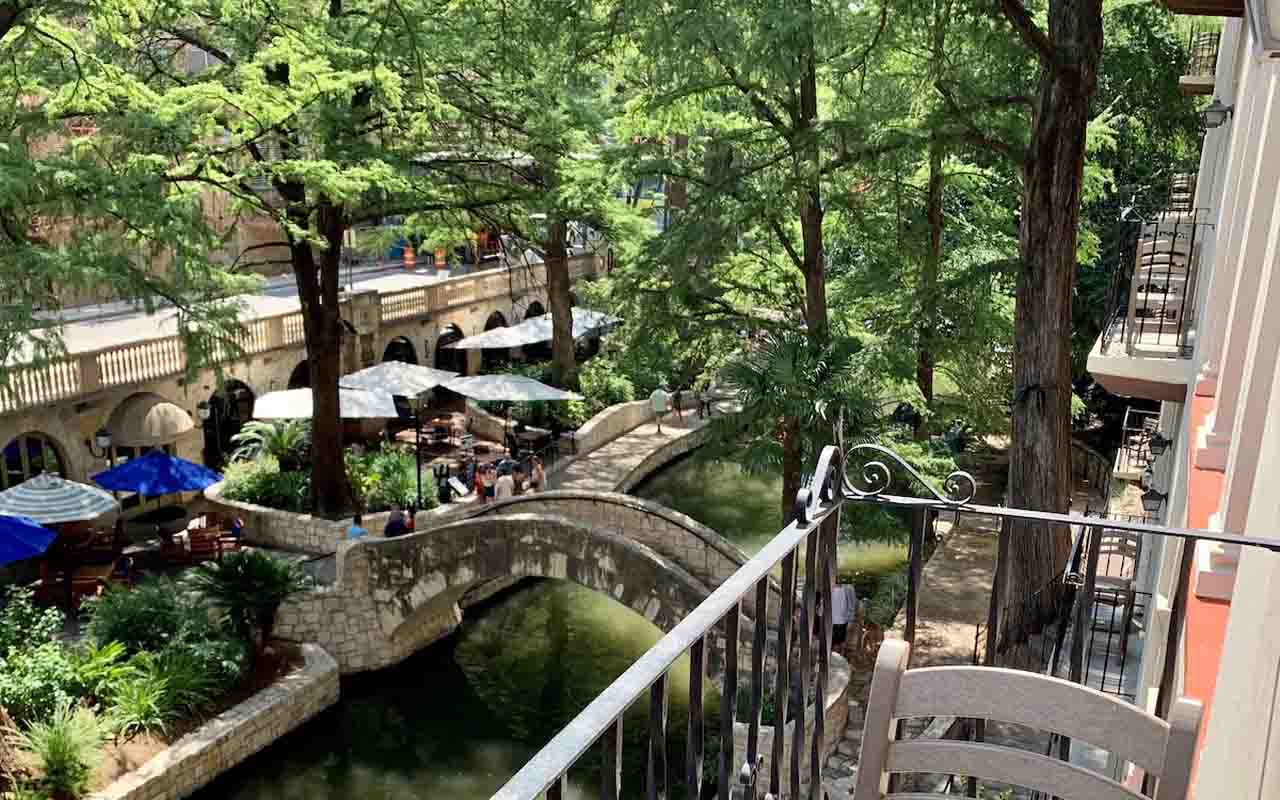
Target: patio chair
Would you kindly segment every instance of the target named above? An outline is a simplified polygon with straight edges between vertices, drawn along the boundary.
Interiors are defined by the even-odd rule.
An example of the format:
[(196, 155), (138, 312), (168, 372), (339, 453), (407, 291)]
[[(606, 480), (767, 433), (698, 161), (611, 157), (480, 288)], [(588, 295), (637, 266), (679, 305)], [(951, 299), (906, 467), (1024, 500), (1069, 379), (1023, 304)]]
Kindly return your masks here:
[(209, 529), (190, 531), (189, 536), (189, 549), (186, 554), (188, 562), (194, 564), (214, 560), (220, 560), (223, 550), (221, 538), (225, 535), (224, 531)]
[(930, 717), (981, 718), (1028, 726), (1094, 745), (1158, 778), (1155, 800), (1185, 800), (1202, 712), (1201, 703), (1183, 698), (1173, 704), (1169, 723), (1113, 696), (1057, 678), (1026, 672), (989, 667), (935, 667), (906, 670), (910, 647), (905, 641), (884, 641), (876, 661), (866, 713), (860, 762), (852, 800), (936, 800), (946, 797), (942, 794), (888, 793), (890, 773), (933, 773), (961, 775), (1022, 787), (1064, 800), (1137, 800), (1144, 796), (1096, 772), (1031, 751), (966, 741), (935, 739), (895, 740), (895, 719)]

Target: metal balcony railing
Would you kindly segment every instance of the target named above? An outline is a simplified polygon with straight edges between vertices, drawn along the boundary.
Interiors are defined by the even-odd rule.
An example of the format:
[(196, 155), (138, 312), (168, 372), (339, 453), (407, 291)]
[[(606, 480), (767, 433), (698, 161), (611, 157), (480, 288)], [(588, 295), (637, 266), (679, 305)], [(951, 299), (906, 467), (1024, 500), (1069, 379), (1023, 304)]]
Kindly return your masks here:
[[(493, 796), (493, 800), (561, 800), (569, 794), (569, 772), (588, 758), (604, 765), (598, 796), (610, 800), (626, 796), (666, 797), (676, 774), (691, 788), (690, 798), (714, 794), (720, 800), (757, 800), (761, 798), (823, 798), (821, 775), (827, 733), (820, 704), (816, 704), (811, 737), (806, 731), (807, 703), (788, 714), (788, 697), (808, 698), (811, 682), (824, 698), (830, 677), (831, 621), (819, 596), (832, 596), (839, 514), (846, 503), (863, 503), (912, 512), (910, 558), (902, 637), (914, 645), (918, 623), (924, 543), (936, 518), (996, 517), (1010, 534), (1000, 537), (1000, 559), (1007, 565), (1014, 536), (1027, 535), (1022, 529), (1072, 528), (1078, 542), (1059, 588), (1044, 593), (1045, 606), (1060, 618), (1064, 587), (1084, 588), (1085, 604), (1070, 602), (1071, 623), (1077, 631), (1089, 631), (1096, 647), (1111, 647), (1097, 638), (1096, 596), (1113, 570), (1136, 577), (1138, 561), (1121, 548), (1115, 565), (1107, 554), (1117, 537), (1163, 536), (1181, 542), (1181, 548), (1161, 548), (1181, 561), (1172, 603), (1157, 711), (1167, 716), (1173, 697), (1176, 665), (1196, 542), (1203, 539), (1280, 552), (1280, 540), (1158, 526), (1140, 519), (1087, 517), (975, 504), (976, 480), (964, 471), (951, 474), (944, 483), (945, 496), (928, 486), (911, 467), (886, 448), (864, 443), (846, 451), (831, 445), (822, 450), (813, 476), (797, 496), (795, 519), (588, 705)], [(686, 655), (690, 663), (687, 752), (668, 755), (666, 722), (671, 669)], [(623, 714), (638, 702), (649, 707), (642, 774), (622, 774)], [(719, 750), (706, 753), (702, 711), (709, 652), (721, 649)], [(763, 769), (765, 727), (760, 716), (767, 686), (773, 686), (776, 705), (769, 748), (772, 762)], [(1071, 676), (1080, 683), (1091, 674), (1085, 660), (1091, 646), (1081, 636), (1070, 647)], [(929, 492), (925, 498), (885, 495), (897, 470)], [(747, 695), (745, 748), (734, 746), (734, 713), (740, 691)], [(782, 601), (774, 616), (767, 613), (770, 577), (781, 564)], [(1008, 595), (1010, 569), (997, 565), (992, 592), (997, 598)], [(986, 630), (1006, 630), (999, 603), (991, 602)], [(715, 780), (703, 783), (704, 756), (715, 756)], [(1054, 747), (1069, 759), (1071, 744), (1058, 742)], [(783, 762), (784, 740), (790, 739), (789, 760)], [(749, 619), (743, 615), (744, 604), (753, 609)]]
[(1120, 446), (1117, 451), (1114, 469), (1115, 476), (1127, 480), (1138, 480), (1153, 460), (1151, 443), (1158, 430), (1160, 411), (1128, 407), (1125, 412), (1122, 424)]
[(1211, 77), (1215, 74), (1221, 38), (1220, 31), (1193, 30), (1190, 35), (1188, 47), (1188, 64), (1186, 74), (1190, 76), (1205, 77)]
[(1107, 323), (1102, 333), (1101, 352), (1105, 355), (1113, 353), (1113, 348), (1122, 347), (1127, 355), (1154, 358), (1190, 358), (1194, 344), (1195, 306), (1200, 244), (1213, 228), (1207, 209), (1165, 210), (1152, 218), (1133, 221), (1128, 243), (1123, 249), (1109, 292)]

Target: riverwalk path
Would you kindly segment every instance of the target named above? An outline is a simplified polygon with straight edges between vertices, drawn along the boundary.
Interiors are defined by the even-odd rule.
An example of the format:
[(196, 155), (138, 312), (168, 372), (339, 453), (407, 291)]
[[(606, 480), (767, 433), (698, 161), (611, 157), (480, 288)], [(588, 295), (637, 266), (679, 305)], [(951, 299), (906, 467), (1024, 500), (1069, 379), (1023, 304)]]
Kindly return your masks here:
[[(709, 424), (711, 419), (699, 418), (695, 410), (685, 410), (682, 421), (673, 414), (665, 415), (660, 434), (656, 423), (644, 423), (591, 452), (577, 458), (556, 475), (549, 476), (550, 489), (609, 492), (618, 491), (631, 473), (654, 453), (679, 439), (687, 436)], [(717, 413), (727, 410), (722, 404), (716, 407)]]

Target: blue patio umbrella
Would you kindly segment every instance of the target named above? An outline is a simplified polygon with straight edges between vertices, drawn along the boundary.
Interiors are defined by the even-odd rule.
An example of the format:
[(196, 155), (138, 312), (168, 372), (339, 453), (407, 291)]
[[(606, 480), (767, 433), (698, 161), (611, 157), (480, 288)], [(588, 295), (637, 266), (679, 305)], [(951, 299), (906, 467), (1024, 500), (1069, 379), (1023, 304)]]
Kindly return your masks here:
[(0, 565), (38, 556), (44, 553), (56, 537), (56, 533), (42, 526), (28, 517), (0, 515)]
[(119, 492), (133, 492), (149, 498), (189, 491), (199, 491), (222, 480), (222, 475), (206, 467), (156, 450), (93, 476), (93, 480), (106, 489)]

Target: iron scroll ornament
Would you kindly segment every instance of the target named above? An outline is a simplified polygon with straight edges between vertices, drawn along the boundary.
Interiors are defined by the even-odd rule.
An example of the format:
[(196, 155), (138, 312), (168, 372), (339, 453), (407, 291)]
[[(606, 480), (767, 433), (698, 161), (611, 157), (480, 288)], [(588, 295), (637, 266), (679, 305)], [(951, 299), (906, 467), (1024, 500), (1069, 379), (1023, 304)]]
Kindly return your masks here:
[[(977, 487), (975, 478), (967, 471), (957, 470), (947, 475), (943, 482), (944, 494), (939, 494), (911, 465), (890, 449), (873, 443), (854, 444), (844, 456), (834, 444), (824, 447), (819, 456), (817, 466), (806, 487), (801, 489), (796, 498), (796, 517), (803, 525), (813, 520), (823, 502), (834, 502), (838, 490), (844, 498), (866, 500), (882, 495), (891, 485), (893, 473), (889, 465), (896, 465), (940, 503), (961, 507), (974, 499)], [(848, 476), (846, 468), (858, 455), (873, 454), (872, 458), (862, 463), (861, 488)]]

